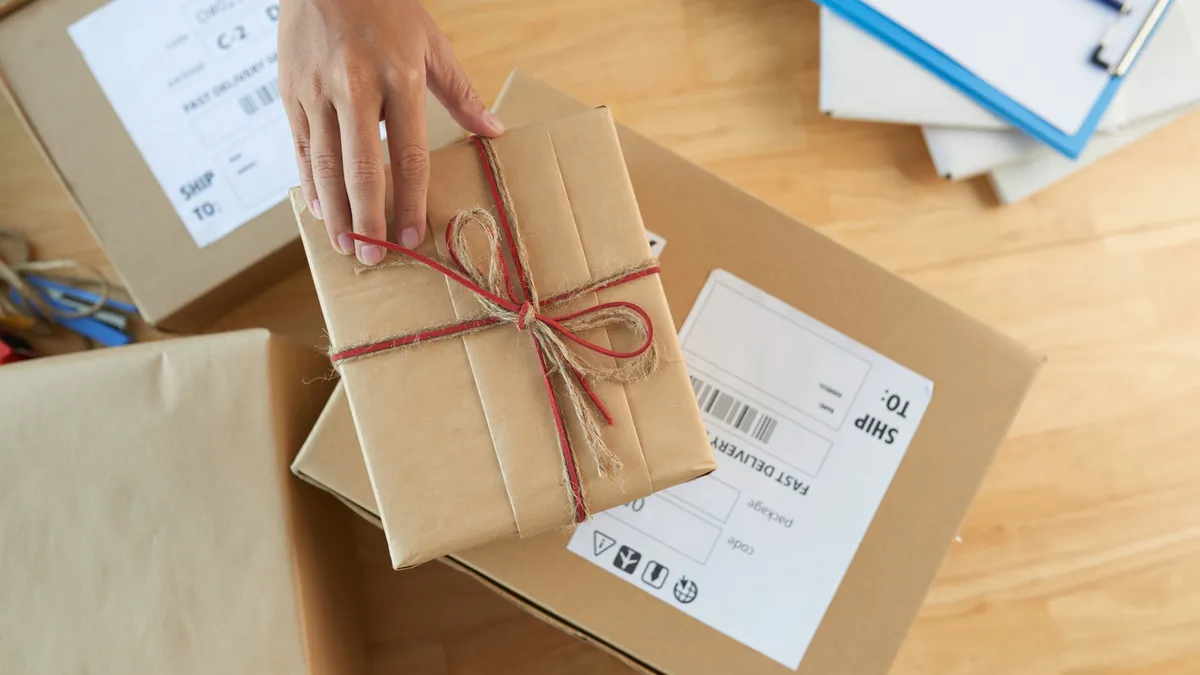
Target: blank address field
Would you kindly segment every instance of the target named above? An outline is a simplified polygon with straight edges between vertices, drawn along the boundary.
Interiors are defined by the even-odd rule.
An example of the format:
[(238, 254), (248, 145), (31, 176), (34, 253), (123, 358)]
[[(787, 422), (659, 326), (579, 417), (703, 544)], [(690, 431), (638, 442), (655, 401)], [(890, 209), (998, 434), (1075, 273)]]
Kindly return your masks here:
[(771, 439), (770, 443), (763, 446), (771, 454), (790, 466), (813, 477), (817, 476), (832, 446), (832, 442), (785, 418), (781, 420)]
[(668, 547), (702, 564), (706, 563), (722, 533), (720, 528), (685, 509), (656, 495), (651, 495), (643, 500), (640, 510), (635, 511), (631, 505), (617, 507), (603, 512)]
[(833, 428), (840, 428), (855, 395), (864, 381), (870, 367), (868, 363), (804, 327), (801, 322), (812, 320), (795, 309), (784, 307), (796, 316), (775, 311), (719, 283), (714, 286), (687, 335), (683, 347), (688, 358), (705, 362), (740, 380), (747, 394), (772, 397), (775, 406), (803, 413)]
[(721, 521), (726, 522), (742, 492), (712, 476), (708, 476), (680, 484), (666, 490), (663, 494), (677, 499)]
[(281, 151), (291, 144), (290, 131), (285, 119), (280, 115), (279, 123), (263, 125), (242, 141), (225, 163), (226, 174), (243, 205), (252, 209), (255, 205), (274, 204), (286, 199), (289, 187), (296, 184), (298, 177), (296, 163), (289, 153)]

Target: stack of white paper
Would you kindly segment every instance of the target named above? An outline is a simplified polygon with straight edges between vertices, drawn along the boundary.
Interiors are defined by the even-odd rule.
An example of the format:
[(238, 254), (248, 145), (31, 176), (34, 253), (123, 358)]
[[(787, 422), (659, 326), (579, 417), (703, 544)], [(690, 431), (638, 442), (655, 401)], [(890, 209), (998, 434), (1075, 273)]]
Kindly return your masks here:
[(988, 174), (1001, 202), (1007, 203), (1024, 198), (1139, 139), (1200, 104), (1200, 0), (1176, 0), (1100, 121), (1096, 134), (1078, 160), (1071, 161), (1040, 142), (1015, 129), (931, 73), (823, 7), (821, 17), (821, 70), (820, 107), (832, 117), (920, 125), (938, 174), (953, 180)]

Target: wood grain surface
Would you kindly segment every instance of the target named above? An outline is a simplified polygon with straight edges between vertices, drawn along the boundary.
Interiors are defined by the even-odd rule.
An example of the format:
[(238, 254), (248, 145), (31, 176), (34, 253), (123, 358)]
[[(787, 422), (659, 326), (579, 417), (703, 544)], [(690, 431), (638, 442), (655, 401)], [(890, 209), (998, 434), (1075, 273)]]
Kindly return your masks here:
[[(995, 464), (894, 666), (893, 675), (1151, 675), (1200, 672), (1200, 375), (1200, 116), (1191, 115), (1027, 202), (1001, 208), (984, 182), (948, 183), (936, 177), (917, 129), (829, 120), (818, 112), (817, 10), (802, 0), (489, 0), (448, 0), (429, 4), (485, 99), (494, 97), (510, 69), (518, 66), (585, 101), (610, 104), (619, 119), (1049, 357), (1049, 361)], [(364, 523), (359, 536), (376, 673), (626, 673), (617, 661), (553, 630), (449, 568), (433, 564), (400, 574), (389, 572), (382, 536)], [(72, 257), (103, 264), (104, 258), (10, 110), (0, 108), (0, 227), (17, 227), (33, 236), (42, 257)], [(290, 316), (279, 307), (313, 293), (302, 273), (285, 280), (223, 321), (219, 327), (265, 324), (299, 334), (311, 333), (312, 318)]]

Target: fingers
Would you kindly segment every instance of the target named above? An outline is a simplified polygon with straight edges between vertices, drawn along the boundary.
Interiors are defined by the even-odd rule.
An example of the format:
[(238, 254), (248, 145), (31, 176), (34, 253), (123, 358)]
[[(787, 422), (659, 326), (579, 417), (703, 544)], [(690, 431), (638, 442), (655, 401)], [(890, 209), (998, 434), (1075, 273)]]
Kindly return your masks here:
[[(380, 240), (387, 240), (386, 217), (386, 176), (379, 134), (382, 94), (374, 88), (356, 92), (338, 106), (338, 122), (340, 127), (343, 158), (344, 185), (349, 204), (353, 232)], [(354, 242), (359, 260), (365, 265), (374, 265), (383, 260), (386, 251), (377, 245)]]
[(388, 148), (392, 168), (396, 231), (400, 243), (409, 249), (414, 248), (424, 240), (426, 229), (426, 202), (429, 162), (426, 133), (425, 108), (425, 88), (423, 78), (412, 77), (392, 91), (385, 104), (385, 120), (387, 127)]
[(325, 102), (306, 106), (310, 133), (310, 164), (321, 217), (324, 221), (335, 250), (348, 254), (354, 251), (353, 241), (346, 234), (352, 230), (351, 212), (343, 172), (342, 150), (337, 115), (332, 104)]
[(486, 109), (456, 58), (445, 36), (435, 29), (430, 36), (430, 45), (427, 57), (428, 87), (462, 127), (468, 131), (484, 136), (493, 137), (505, 132), (505, 127), (496, 115)]
[(380, 95), (367, 93), (338, 96), (336, 104), (329, 101), (315, 102), (304, 108), (303, 125), (294, 124), (298, 160), (301, 165), (301, 179), (306, 198), (314, 215), (324, 220), (333, 248), (344, 254), (356, 253), (362, 264), (373, 265), (383, 260), (384, 252), (380, 247), (353, 241), (347, 234), (353, 231), (376, 239), (386, 239), (386, 177), (378, 133), (380, 110)]
[[(318, 219), (323, 219), (312, 174), (311, 153), (311, 143), (309, 127), (307, 116), (301, 103), (294, 99), (287, 105), (286, 112), (292, 131), (302, 193), (310, 210)], [(335, 250), (338, 242), (334, 241)]]

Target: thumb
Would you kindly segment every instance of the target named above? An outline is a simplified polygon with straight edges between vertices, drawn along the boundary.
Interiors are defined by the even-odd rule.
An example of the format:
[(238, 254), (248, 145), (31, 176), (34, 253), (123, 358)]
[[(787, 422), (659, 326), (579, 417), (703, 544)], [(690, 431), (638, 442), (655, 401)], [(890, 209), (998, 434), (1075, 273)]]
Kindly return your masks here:
[(458, 124), (468, 131), (482, 136), (493, 137), (503, 133), (506, 129), (499, 118), (485, 107), (456, 58), (444, 34), (437, 32), (432, 37), (427, 66), (427, 79), (429, 89), (448, 111)]

